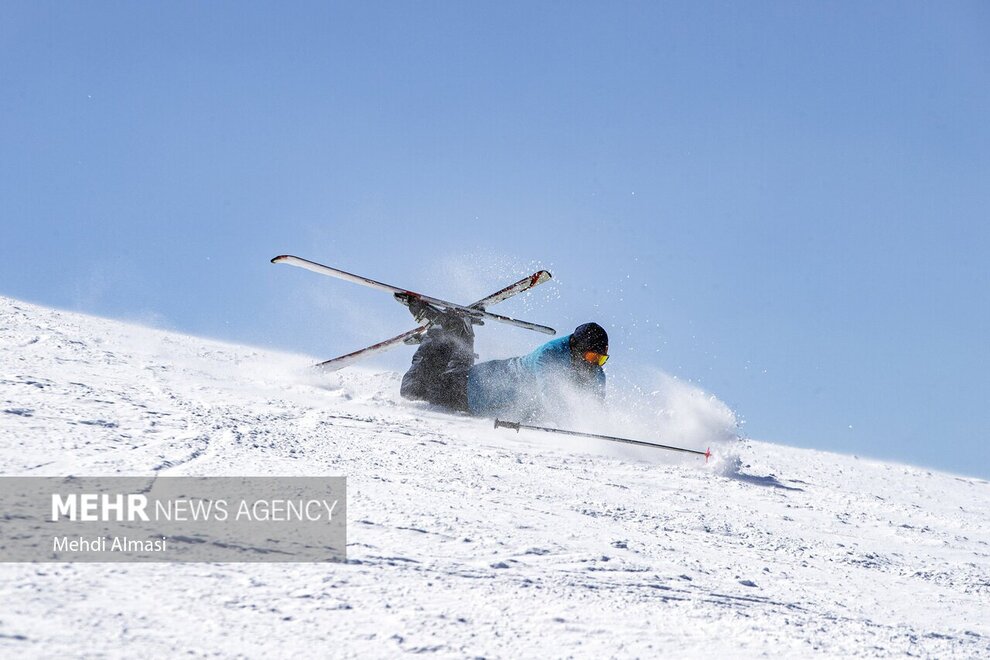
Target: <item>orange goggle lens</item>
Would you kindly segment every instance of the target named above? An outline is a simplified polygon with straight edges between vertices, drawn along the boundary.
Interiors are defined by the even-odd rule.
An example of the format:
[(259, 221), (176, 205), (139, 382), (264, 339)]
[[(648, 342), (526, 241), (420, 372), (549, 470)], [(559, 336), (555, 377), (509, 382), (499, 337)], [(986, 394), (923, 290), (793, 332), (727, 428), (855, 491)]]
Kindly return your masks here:
[(609, 356), (606, 354), (602, 354), (591, 351), (583, 352), (583, 358), (588, 362), (599, 366), (603, 366), (607, 361)]

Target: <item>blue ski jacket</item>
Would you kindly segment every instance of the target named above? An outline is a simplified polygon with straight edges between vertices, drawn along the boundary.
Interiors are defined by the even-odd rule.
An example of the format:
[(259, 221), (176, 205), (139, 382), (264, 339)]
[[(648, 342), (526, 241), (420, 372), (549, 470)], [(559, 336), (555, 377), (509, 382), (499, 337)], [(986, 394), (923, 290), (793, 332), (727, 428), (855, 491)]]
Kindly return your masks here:
[(591, 379), (582, 378), (572, 364), (568, 335), (548, 342), (526, 355), (502, 360), (492, 360), (473, 365), (467, 375), (467, 395), (469, 411), (474, 415), (489, 417), (502, 416), (521, 421), (543, 419), (548, 411), (546, 407), (554, 405), (554, 396), (569, 385), (581, 389), (589, 389), (600, 398), (605, 398), (605, 373), (601, 367), (596, 366)]

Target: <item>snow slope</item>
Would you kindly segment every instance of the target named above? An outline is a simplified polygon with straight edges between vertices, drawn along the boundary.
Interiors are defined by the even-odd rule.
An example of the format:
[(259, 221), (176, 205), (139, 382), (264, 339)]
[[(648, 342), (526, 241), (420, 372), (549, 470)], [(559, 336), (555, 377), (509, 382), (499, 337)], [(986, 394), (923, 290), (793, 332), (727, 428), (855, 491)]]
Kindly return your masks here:
[[(346, 475), (349, 480), (347, 564), (0, 564), (0, 655), (33, 657), (69, 655), (154, 656), (185, 654), (371, 657), (418, 653), (442, 657), (599, 656), (900, 656), (973, 657), (990, 655), (990, 483), (917, 468), (756, 442), (712, 443), (720, 459), (709, 467), (692, 458), (623, 452), (534, 434), (494, 431), (489, 421), (449, 415), (398, 399), (398, 374), (355, 370), (320, 378), (306, 373), (312, 358), (268, 352), (82, 316), (0, 297), (0, 475)], [(670, 389), (665, 415), (706, 434), (725, 412), (715, 400), (707, 407)]]

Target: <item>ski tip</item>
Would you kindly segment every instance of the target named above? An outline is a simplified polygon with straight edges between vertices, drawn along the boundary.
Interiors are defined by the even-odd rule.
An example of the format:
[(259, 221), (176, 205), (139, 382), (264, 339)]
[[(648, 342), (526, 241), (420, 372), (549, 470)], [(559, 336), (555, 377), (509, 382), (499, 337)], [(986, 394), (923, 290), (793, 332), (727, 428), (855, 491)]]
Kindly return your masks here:
[(531, 278), (530, 283), (531, 288), (552, 278), (552, 276), (550, 272), (546, 270), (540, 270), (535, 273)]
[(290, 257), (288, 256), (290, 255), (280, 255), (271, 259), (271, 263), (278, 263)]
[(337, 371), (347, 365), (339, 365), (334, 363), (339, 359), (337, 358), (312, 365), (312, 369), (327, 373), (331, 373)]

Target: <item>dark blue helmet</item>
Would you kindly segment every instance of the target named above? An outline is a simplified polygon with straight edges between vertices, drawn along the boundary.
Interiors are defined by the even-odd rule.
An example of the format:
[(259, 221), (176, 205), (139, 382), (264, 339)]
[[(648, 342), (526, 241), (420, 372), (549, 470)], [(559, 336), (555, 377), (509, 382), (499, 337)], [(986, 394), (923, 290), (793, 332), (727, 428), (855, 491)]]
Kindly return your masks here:
[(579, 325), (570, 336), (570, 346), (572, 351), (578, 353), (589, 351), (604, 355), (608, 354), (608, 336), (606, 330), (596, 323), (591, 322)]

